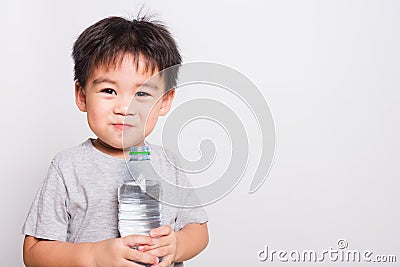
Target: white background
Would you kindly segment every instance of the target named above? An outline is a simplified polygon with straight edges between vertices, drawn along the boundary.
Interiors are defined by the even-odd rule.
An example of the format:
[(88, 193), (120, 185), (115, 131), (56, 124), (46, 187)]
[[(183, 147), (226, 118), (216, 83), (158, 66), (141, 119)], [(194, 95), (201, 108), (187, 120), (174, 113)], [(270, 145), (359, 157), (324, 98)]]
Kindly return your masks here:
[[(258, 160), (252, 159), (244, 179), (228, 196), (206, 208), (209, 216), (210, 242), (206, 250), (185, 265), (190, 266), (265, 266), (270, 263), (257, 261), (257, 252), (268, 245), (270, 249), (296, 250), (313, 249), (317, 251), (336, 247), (338, 238), (347, 239), (350, 249), (369, 250), (381, 255), (396, 255), (399, 262), (400, 234), (399, 196), (400, 128), (400, 49), (400, 2), (396, 1), (195, 1), (153, 1), (145, 2), (145, 8), (152, 10), (169, 26), (182, 51), (184, 62), (205, 61), (220, 63), (235, 68), (251, 79), (263, 93), (274, 115), (277, 139), (275, 161), (268, 178), (259, 191), (250, 196), (247, 191)], [(31, 203), (46, 173), (50, 161), (57, 152), (80, 143), (92, 135), (86, 124), (85, 115), (79, 112), (74, 103), (71, 50), (73, 43), (82, 30), (102, 18), (112, 15), (131, 16), (136, 14), (142, 2), (121, 0), (115, 1), (31, 1), (5, 0), (0, 3), (1, 54), (0, 69), (2, 93), (1, 104), (0, 232), (0, 266), (22, 266), (22, 236), (20, 232)], [(181, 147), (189, 152), (199, 141), (187, 137), (182, 137)], [(257, 149), (257, 136), (250, 134), (250, 146)], [(202, 133), (206, 129), (194, 125), (187, 130)], [(360, 266), (352, 263), (335, 263), (334, 266)], [(293, 266), (308, 266), (307, 263), (293, 263)], [(158, 140), (159, 128), (151, 138)], [(284, 266), (275, 261), (272, 266)], [(316, 265), (326, 266), (328, 261)]]

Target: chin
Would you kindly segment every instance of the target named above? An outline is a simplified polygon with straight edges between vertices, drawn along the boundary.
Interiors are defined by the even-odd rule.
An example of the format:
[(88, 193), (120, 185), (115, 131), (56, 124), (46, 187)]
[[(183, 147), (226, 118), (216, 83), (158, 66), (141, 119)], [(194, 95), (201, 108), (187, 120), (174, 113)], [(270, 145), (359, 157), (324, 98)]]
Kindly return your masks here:
[(112, 147), (117, 150), (122, 150), (126, 147), (124, 147), (120, 144), (118, 145), (113, 145)]
[(107, 140), (101, 139), (102, 143), (107, 146), (112, 149), (118, 150), (122, 150), (123, 148), (122, 142), (116, 143), (118, 142), (108, 142)]
[(137, 139), (137, 140), (132, 138), (128, 140), (124, 140), (123, 143), (122, 147), (127, 148), (134, 146), (143, 145), (144, 141), (144, 139)]
[(121, 141), (121, 143), (120, 145), (125, 148), (128, 148), (132, 146), (139, 145), (143, 144), (145, 139), (145, 138), (142, 133), (140, 136), (137, 134), (132, 134), (128, 135), (129, 134), (125, 135), (124, 136)]
[(100, 136), (102, 135), (97, 135), (98, 138), (101, 145), (106, 148), (118, 150), (122, 150), (123, 148), (122, 138), (120, 137), (113, 137), (115, 138), (104, 136), (106, 137)]

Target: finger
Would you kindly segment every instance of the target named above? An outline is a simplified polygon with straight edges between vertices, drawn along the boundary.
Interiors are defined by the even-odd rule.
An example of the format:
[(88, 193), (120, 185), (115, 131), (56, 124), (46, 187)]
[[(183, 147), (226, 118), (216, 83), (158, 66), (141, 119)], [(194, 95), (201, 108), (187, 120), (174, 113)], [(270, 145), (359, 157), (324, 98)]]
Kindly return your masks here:
[(145, 251), (152, 250), (156, 248), (166, 246), (170, 244), (171, 243), (168, 237), (161, 237), (156, 239), (155, 238), (155, 243), (156, 244), (152, 245), (141, 244), (136, 248), (141, 251)]
[(146, 255), (147, 254), (159, 257), (163, 257), (168, 255), (172, 253), (173, 252), (171, 246), (167, 246), (169, 245), (161, 247), (160, 247), (150, 250), (146, 251)]
[(144, 245), (140, 245), (136, 248), (140, 251), (145, 252), (156, 249), (157, 248), (165, 246), (167, 246), (170, 244), (164, 244), (162, 245), (158, 244), (153, 246)]
[[(159, 263), (155, 264), (149, 264), (141, 263), (137, 261), (133, 261), (125, 259), (124, 258), (123, 265), (120, 266), (122, 267), (136, 267), (151, 266), (155, 266)], [(119, 266), (121, 265), (117, 265)]]
[(153, 246), (145, 245), (139, 245), (137, 248), (138, 250), (143, 252), (155, 249), (156, 248), (160, 246), (158, 244)]
[(152, 238), (148, 236), (138, 235), (129, 235), (122, 238), (121, 238), (123, 243), (125, 246), (134, 247), (134, 246), (139, 244), (148, 245), (155, 245), (157, 242), (155, 238)]
[(169, 235), (172, 231), (171, 227), (169, 225), (165, 225), (151, 230), (150, 233), (150, 237), (158, 237), (162, 236)]
[(159, 261), (157, 256), (142, 252), (132, 249), (128, 249), (125, 251), (125, 255), (126, 254), (124, 258), (131, 261), (134, 261), (142, 263), (153, 264), (157, 264)]
[(168, 256), (163, 257), (162, 261), (160, 263), (152, 265), (151, 267), (169, 267), (172, 263), (173, 262), (172, 255), (168, 255)]
[[(124, 264), (120, 266), (127, 267), (143, 267), (143, 264), (139, 263), (140, 262), (135, 262), (130, 260), (124, 259), (123, 264), (124, 262)], [(151, 264), (147, 264), (148, 267)], [(155, 266), (154, 264), (150, 266)]]

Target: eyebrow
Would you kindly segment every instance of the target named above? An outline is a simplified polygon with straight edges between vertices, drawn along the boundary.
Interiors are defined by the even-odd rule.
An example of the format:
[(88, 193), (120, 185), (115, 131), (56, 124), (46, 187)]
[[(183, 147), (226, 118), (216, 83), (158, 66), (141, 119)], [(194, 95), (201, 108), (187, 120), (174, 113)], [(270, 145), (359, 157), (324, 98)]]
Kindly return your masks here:
[(116, 81), (106, 78), (100, 78), (102, 77), (98, 78), (94, 80), (93, 80), (92, 84), (95, 85), (102, 83), (108, 83), (116, 85), (117, 83)]
[(137, 83), (136, 86), (137, 88), (144, 87), (148, 87), (148, 88), (153, 90), (157, 90), (160, 88), (157, 85), (157, 84), (149, 82), (144, 82), (146, 83)]
[[(92, 84), (95, 85), (102, 83), (109, 83), (115, 85), (119, 84), (118, 83), (117, 81), (106, 78), (104, 78), (100, 77), (92, 81)], [(157, 84), (150, 82), (147, 82), (143, 83), (136, 83), (136, 88), (145, 87), (154, 90), (158, 90), (159, 88), (157, 85)]]

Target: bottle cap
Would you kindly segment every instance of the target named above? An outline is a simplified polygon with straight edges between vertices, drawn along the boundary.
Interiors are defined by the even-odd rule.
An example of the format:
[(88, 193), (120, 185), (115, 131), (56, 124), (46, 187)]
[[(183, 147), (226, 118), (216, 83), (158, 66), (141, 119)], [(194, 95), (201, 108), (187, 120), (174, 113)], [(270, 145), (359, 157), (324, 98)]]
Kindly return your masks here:
[(150, 160), (150, 147), (148, 146), (131, 146), (130, 149), (129, 156), (130, 154), (130, 161), (135, 160)]

